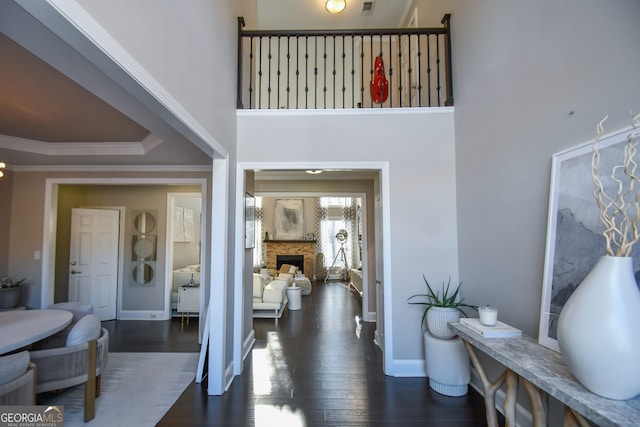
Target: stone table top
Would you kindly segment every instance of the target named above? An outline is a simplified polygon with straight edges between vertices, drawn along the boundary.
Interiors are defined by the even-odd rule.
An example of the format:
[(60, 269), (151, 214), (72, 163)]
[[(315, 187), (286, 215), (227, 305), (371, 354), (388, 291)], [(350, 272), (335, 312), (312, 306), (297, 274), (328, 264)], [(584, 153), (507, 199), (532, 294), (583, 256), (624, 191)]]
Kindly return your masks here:
[(45, 310), (29, 310), (9, 311), (0, 313), (0, 355), (20, 348), (54, 334), (70, 324), (73, 316), (71, 312), (63, 310), (56, 310), (49, 309)]
[(511, 338), (486, 338), (476, 333), (459, 323), (449, 324), (457, 331), (461, 338), (513, 371), (553, 397), (600, 426), (637, 426), (640, 421), (640, 396), (625, 401), (613, 400), (599, 396), (589, 391), (576, 380), (569, 370), (561, 354), (540, 345), (530, 337), (526, 336)]

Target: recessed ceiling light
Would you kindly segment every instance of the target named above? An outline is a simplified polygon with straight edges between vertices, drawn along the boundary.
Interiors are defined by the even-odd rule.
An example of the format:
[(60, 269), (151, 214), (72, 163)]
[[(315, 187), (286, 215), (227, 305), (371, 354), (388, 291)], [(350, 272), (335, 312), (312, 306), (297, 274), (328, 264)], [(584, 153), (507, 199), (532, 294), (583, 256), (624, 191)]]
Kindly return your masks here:
[(311, 175), (320, 174), (324, 171), (320, 170), (308, 170), (304, 171), (308, 174), (313, 174)]
[(342, 12), (346, 7), (346, 0), (327, 0), (325, 4), (326, 9), (329, 13), (336, 14)]

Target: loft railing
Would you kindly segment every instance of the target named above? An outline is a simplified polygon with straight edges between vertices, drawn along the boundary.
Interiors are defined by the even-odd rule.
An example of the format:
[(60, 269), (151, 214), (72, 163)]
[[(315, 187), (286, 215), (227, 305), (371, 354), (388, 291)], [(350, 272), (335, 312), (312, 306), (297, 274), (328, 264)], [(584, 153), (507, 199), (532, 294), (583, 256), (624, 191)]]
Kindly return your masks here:
[[(366, 30), (244, 31), (244, 18), (238, 17), (238, 68), (237, 109), (313, 109), (453, 106), (450, 29), (450, 13), (442, 18), (443, 28), (384, 29)], [(388, 90), (386, 100), (380, 85), (369, 85), (376, 77), (376, 60), (379, 56), (384, 64)]]

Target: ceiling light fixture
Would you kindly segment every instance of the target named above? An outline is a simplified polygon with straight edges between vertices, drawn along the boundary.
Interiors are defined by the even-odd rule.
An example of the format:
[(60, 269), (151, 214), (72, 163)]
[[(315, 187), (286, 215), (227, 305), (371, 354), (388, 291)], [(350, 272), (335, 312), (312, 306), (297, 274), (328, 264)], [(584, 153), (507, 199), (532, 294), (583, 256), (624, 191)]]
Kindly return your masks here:
[(324, 171), (320, 170), (308, 170), (304, 171), (308, 174), (313, 174), (311, 175), (320, 174)]
[(334, 14), (336, 14), (342, 12), (346, 7), (346, 0), (327, 0), (325, 4), (326, 9), (329, 13)]

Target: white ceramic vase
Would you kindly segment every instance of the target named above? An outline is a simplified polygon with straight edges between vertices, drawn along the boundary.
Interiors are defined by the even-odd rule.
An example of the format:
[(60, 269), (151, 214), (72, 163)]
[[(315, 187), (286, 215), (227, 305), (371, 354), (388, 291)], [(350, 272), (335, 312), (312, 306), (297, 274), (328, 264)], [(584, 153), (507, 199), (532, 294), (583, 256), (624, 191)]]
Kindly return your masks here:
[(460, 317), (460, 313), (457, 309), (448, 307), (431, 307), (427, 312), (427, 327), (430, 333), (436, 337), (446, 339), (452, 339), (456, 334), (454, 330), (448, 326), (448, 322), (459, 322)]
[(603, 256), (574, 292), (564, 306), (560, 314), (557, 333), (559, 347), (571, 372), (591, 392), (610, 399), (626, 400), (634, 397), (640, 393), (640, 292), (634, 277), (631, 257), (621, 257)]

